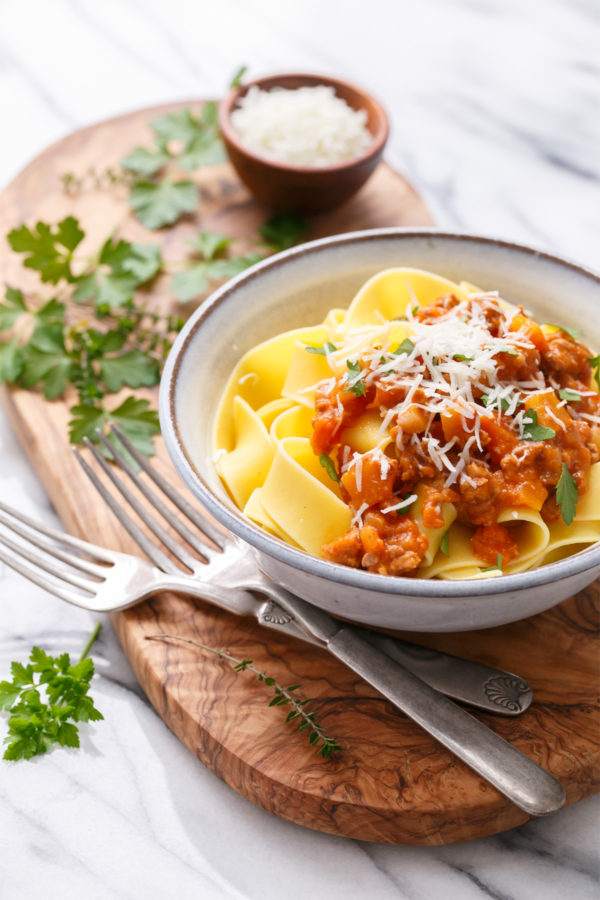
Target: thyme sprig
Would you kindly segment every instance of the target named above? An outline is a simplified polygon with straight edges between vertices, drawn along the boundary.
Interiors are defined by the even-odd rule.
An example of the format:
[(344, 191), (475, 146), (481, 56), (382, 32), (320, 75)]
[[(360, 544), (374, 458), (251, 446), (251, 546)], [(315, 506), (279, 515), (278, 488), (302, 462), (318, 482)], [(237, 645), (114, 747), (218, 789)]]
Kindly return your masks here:
[(291, 705), (291, 710), (287, 713), (286, 722), (298, 721), (299, 731), (308, 731), (309, 743), (314, 746), (320, 756), (328, 760), (334, 751), (338, 751), (342, 749), (341, 745), (333, 738), (326, 733), (316, 720), (316, 714), (305, 710), (306, 705), (314, 701), (309, 698), (300, 699), (294, 693), (301, 688), (300, 684), (291, 685), (286, 687), (277, 682), (275, 678), (266, 674), (255, 667), (252, 660), (247, 658), (239, 659), (223, 649), (213, 648), (199, 641), (174, 634), (161, 633), (146, 636), (146, 640), (177, 640), (197, 647), (230, 663), (235, 672), (251, 672), (256, 676), (257, 680), (272, 688), (274, 694), (269, 703), (269, 707)]

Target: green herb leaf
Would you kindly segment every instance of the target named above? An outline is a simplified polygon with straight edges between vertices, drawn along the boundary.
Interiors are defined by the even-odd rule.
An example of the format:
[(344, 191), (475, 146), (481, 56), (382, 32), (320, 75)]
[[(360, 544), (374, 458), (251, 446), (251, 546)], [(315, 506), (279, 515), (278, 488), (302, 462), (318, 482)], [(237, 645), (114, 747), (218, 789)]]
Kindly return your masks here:
[(335, 465), (331, 457), (324, 453), (319, 455), (319, 462), (325, 469), (330, 478), (336, 483), (340, 480), (336, 470)]
[(39, 326), (28, 345), (21, 351), (23, 365), (21, 379), (23, 386), (27, 388), (40, 384), (45, 397), (49, 399), (53, 399), (63, 394), (66, 388), (73, 370), (73, 359), (65, 347), (62, 325), (57, 324)]
[(332, 342), (328, 341), (323, 345), (307, 346), (305, 348), (306, 352), (314, 354), (326, 356), (328, 351), (329, 353), (336, 352), (337, 348)]
[(446, 557), (450, 557), (449, 544), (449, 529), (444, 534), (441, 540), (439, 549)]
[(17, 320), (22, 314), (27, 312), (27, 308), (25, 304), (23, 295), (20, 290), (7, 286), (5, 292), (5, 303), (0, 304), (0, 331), (6, 330), (12, 327)]
[(277, 252), (287, 249), (300, 242), (311, 228), (305, 220), (294, 215), (286, 213), (278, 213), (273, 216), (260, 228), (259, 233), (270, 248)]
[(23, 370), (23, 354), (19, 346), (18, 339), (16, 338), (11, 341), (4, 343), (0, 343), (0, 383), (6, 382), (13, 383), (17, 381)]
[(469, 357), (463, 354), (458, 353), (453, 355), (453, 359), (457, 361), (461, 361), (470, 362), (474, 359), (471, 357)]
[(160, 432), (157, 412), (151, 409), (148, 401), (130, 396), (115, 409), (109, 410), (102, 405), (80, 404), (69, 409), (73, 417), (69, 424), (70, 442), (80, 444), (85, 436), (97, 444), (98, 440), (97, 431), (103, 431), (106, 425), (113, 423), (128, 437), (135, 447), (146, 456), (153, 456), (155, 451), (152, 437)]
[(188, 243), (201, 253), (205, 261), (209, 261), (224, 253), (228, 246), (232, 244), (233, 239), (220, 232), (200, 231), (196, 236), (190, 239)]
[(570, 525), (574, 519), (576, 514), (576, 507), (578, 499), (578, 488), (566, 464), (563, 461), (561, 475), (556, 488), (556, 502), (561, 508), (561, 515), (566, 524)]
[(133, 388), (143, 386), (153, 386), (159, 382), (160, 374), (157, 362), (139, 350), (134, 349), (113, 357), (106, 357), (100, 360), (99, 367), (101, 376), (108, 391), (116, 394), (124, 385)]
[(410, 355), (415, 348), (415, 344), (409, 338), (405, 338), (396, 348), (395, 350), (391, 351), (391, 355), (395, 356), (406, 355)]
[(221, 281), (231, 278), (260, 260), (263, 257), (256, 253), (250, 253), (242, 256), (233, 257), (226, 259), (215, 259), (198, 263), (174, 276), (172, 283), (172, 290), (176, 297), (183, 302), (191, 300), (203, 293), (208, 287), (210, 282)]
[(155, 174), (169, 162), (170, 156), (167, 151), (159, 146), (156, 150), (151, 150), (141, 147), (137, 148), (125, 157), (120, 162), (121, 167), (138, 175), (145, 176), (150, 176)]
[[(356, 381), (346, 389), (348, 392), (352, 392), (355, 396), (359, 397), (364, 396), (366, 392), (364, 383), (361, 378), (360, 380)], [(353, 362), (347, 359), (346, 363), (349, 374), (348, 378), (354, 378), (361, 373), (360, 361)]]
[(74, 250), (84, 237), (84, 232), (80, 229), (78, 220), (69, 215), (54, 227), (40, 221), (31, 229), (24, 225), (8, 233), (8, 242), (14, 251), (26, 254), (24, 265), (39, 272), (42, 282), (57, 283), (61, 278), (71, 282), (74, 277), (70, 266)]
[(232, 78), (230, 82), (230, 89), (232, 89), (240, 86), (243, 78), (247, 70), (247, 65), (242, 65), (236, 72)]
[(515, 356), (519, 355), (517, 348), (513, 346), (511, 346), (502, 349), (497, 352), (501, 353), (505, 353), (508, 355)]
[(502, 572), (503, 568), (503, 558), (502, 554), (498, 553), (497, 556), (497, 560), (496, 565), (480, 570), (483, 572), (499, 571)]
[(158, 183), (143, 181), (135, 182), (131, 189), (129, 201), (130, 205), (143, 225), (149, 229), (154, 230), (174, 223), (183, 215), (192, 213), (196, 210), (198, 203), (198, 189), (194, 182), (188, 181), (180, 181), (176, 182), (164, 180)]
[(580, 393), (576, 391), (567, 388), (559, 389), (559, 395), (560, 399), (569, 402), (576, 402), (581, 401), (582, 398)]
[(219, 134), (216, 102), (205, 103), (200, 116), (196, 116), (188, 109), (184, 108), (157, 118), (150, 124), (158, 138), (159, 147), (164, 147), (170, 141), (180, 141), (183, 145), (181, 150), (172, 154), (182, 168), (189, 170), (202, 166), (217, 164), (226, 161), (226, 153)]
[(30, 664), (26, 666), (16, 662), (11, 665), (12, 682), (4, 681), (0, 683), (0, 708), (9, 714), (8, 729), (4, 758), (8, 760), (30, 759), (34, 756), (45, 753), (56, 744), (69, 747), (79, 747), (80, 742), (76, 722), (103, 719), (102, 713), (95, 707), (92, 699), (88, 694), (91, 680), (94, 674), (94, 666), (91, 659), (85, 658), (100, 629), (97, 625), (79, 662), (73, 665), (67, 653), (53, 658), (38, 647), (33, 647), (29, 655)]
[(581, 330), (579, 329), (556, 324), (557, 323), (547, 323), (555, 327), (566, 333), (575, 341), (577, 341), (581, 334)]
[(481, 403), (487, 408), (492, 409), (496, 408), (501, 410), (502, 412), (506, 412), (510, 407), (513, 397), (501, 398), (491, 398), (487, 393), (481, 396)]
[(556, 430), (538, 424), (538, 415), (535, 409), (528, 410), (527, 415), (523, 420), (524, 428), (520, 439), (528, 441), (540, 441), (554, 438), (556, 435)]

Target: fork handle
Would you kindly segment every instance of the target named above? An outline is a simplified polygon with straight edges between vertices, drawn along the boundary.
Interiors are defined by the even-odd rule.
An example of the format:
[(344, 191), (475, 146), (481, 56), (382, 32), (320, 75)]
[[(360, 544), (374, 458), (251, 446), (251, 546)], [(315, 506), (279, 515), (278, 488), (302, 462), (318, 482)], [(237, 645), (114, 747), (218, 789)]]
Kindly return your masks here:
[(396, 706), (494, 786), (520, 808), (535, 816), (546, 815), (562, 807), (565, 801), (565, 792), (560, 782), (525, 755), (469, 714), (373, 647), (353, 627), (342, 627), (327, 643), (327, 647), (334, 655), (367, 681)]
[(546, 815), (562, 807), (565, 801), (565, 792), (559, 781), (528, 757), (415, 675), (377, 649), (354, 626), (343, 626), (328, 614), (278, 586), (272, 593), (281, 605), (308, 631), (318, 638), (329, 651), (374, 687), (387, 699), (494, 786), (520, 808), (532, 815)]

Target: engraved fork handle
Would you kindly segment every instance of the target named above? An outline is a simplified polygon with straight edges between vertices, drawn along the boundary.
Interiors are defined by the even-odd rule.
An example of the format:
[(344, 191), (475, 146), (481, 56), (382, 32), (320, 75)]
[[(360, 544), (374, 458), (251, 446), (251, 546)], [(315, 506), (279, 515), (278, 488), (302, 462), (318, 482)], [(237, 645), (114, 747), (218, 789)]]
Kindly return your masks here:
[[(398, 663), (383, 654), (370, 643), (359, 629), (344, 625), (327, 614), (276, 585), (268, 584), (269, 592), (294, 619), (322, 642), (329, 651), (374, 687), (386, 698), (477, 772), (520, 808), (535, 816), (546, 815), (562, 807), (565, 801), (564, 787), (552, 775), (480, 722)], [(265, 590), (265, 579), (256, 578), (252, 588)]]

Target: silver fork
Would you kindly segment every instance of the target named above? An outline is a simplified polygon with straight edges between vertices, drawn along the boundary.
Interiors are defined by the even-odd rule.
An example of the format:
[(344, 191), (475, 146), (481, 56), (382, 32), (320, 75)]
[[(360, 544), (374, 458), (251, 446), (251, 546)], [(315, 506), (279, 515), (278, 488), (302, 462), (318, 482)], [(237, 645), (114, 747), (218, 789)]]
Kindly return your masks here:
[[(112, 435), (161, 491), (160, 496), (140, 477), (113, 443), (99, 435), (111, 457), (152, 505), (204, 561), (199, 560), (169, 534), (123, 482), (90, 441), (86, 441), (88, 448), (121, 495), (158, 539), (193, 575), (183, 574), (181, 568), (147, 537), (103, 483), (83, 457), (75, 451), (80, 464), (103, 498), (136, 542), (154, 563), (155, 568), (140, 560), (135, 561), (135, 571), (129, 558), (125, 587), (140, 599), (162, 589), (172, 589), (199, 596), (240, 614), (254, 613), (262, 624), (284, 628), (328, 650), (373, 686), (385, 697), (497, 788), (518, 806), (533, 815), (544, 815), (561, 807), (565, 800), (564, 788), (556, 779), (526, 756), (414, 674), (388, 654), (390, 641), (379, 647), (380, 636), (373, 636), (361, 629), (339, 621), (276, 585), (260, 572), (248, 547), (238, 540), (224, 535), (198, 509), (191, 506), (150, 464), (116, 428)], [(211, 547), (166, 507), (161, 495), (166, 495), (204, 537), (216, 544)], [(267, 602), (256, 599), (249, 591), (257, 591), (270, 598)], [(82, 588), (98, 596), (99, 591), (87, 581)], [(96, 566), (91, 575), (101, 577)]]

